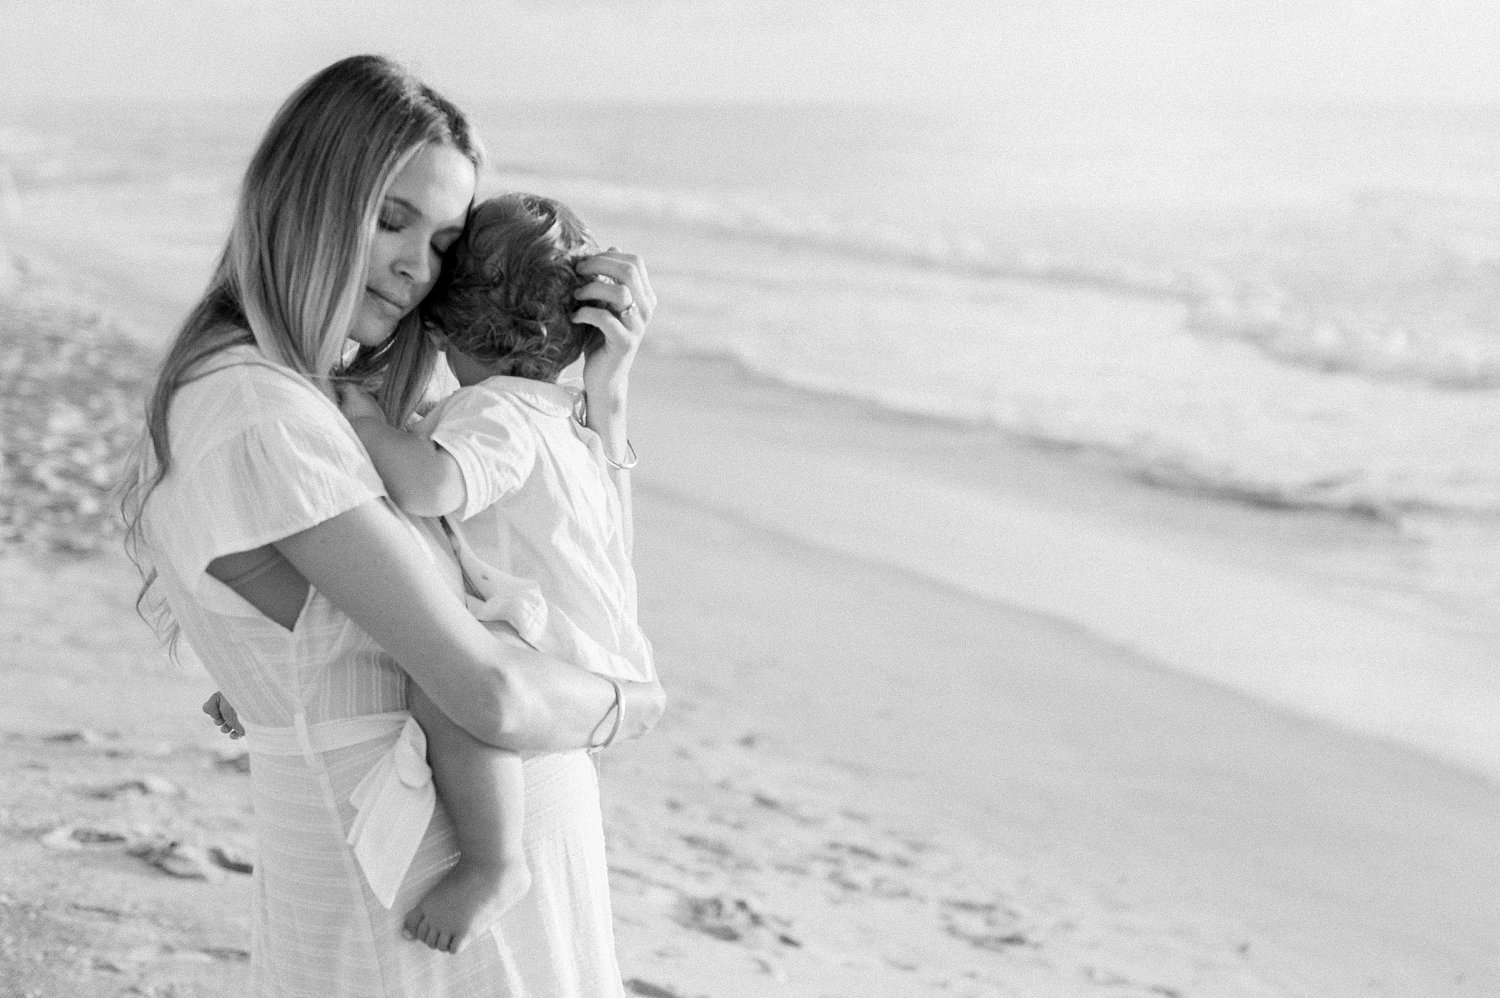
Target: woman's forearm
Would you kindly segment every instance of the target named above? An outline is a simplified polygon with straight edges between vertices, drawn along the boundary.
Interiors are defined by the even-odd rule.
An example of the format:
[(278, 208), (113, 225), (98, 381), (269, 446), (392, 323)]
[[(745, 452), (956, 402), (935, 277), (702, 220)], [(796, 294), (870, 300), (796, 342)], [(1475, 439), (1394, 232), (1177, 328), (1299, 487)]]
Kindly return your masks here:
[(657, 302), (643, 260), (637, 255), (610, 248), (579, 261), (575, 266), (579, 274), (596, 278), (575, 293), (584, 306), (574, 315), (575, 320), (597, 327), (604, 336), (604, 344), (586, 359), (583, 374), (587, 396), (589, 426), (597, 432), (611, 463), (611, 475), (620, 500), (626, 554), (633, 554), (633, 511), (629, 469), (617, 465), (634, 463), (626, 429), (626, 398), (629, 375)]
[(633, 506), (631, 470), (616, 465), (633, 463), (633, 452), (628, 435), (628, 411), (626, 390), (623, 384), (601, 384), (589, 387), (586, 375), (587, 409), (588, 426), (599, 436), (604, 453), (610, 458), (609, 474), (617, 492), (621, 511), (622, 529), (627, 556), (633, 557)]
[[(598, 745), (605, 740), (614, 724), (614, 687), (604, 678), (573, 665), (556, 662), (537, 653), (514, 636), (507, 644), (531, 654), (507, 653), (504, 668), (509, 677), (502, 695), (502, 711), (511, 719), (502, 733), (502, 747), (521, 752), (561, 751)], [(659, 683), (621, 682), (620, 725), (615, 741), (639, 737), (656, 724), (665, 708), (665, 696)]]
[[(516, 637), (491, 633), (472, 616), (409, 528), (378, 501), (373, 500), (275, 544), (306, 580), (380, 644), (449, 717), (479, 740), (515, 751), (555, 751), (586, 747), (609, 730), (595, 731), (611, 710), (615, 693), (608, 680), (543, 655)], [(656, 684), (626, 684), (626, 709), (620, 737), (633, 737), (650, 728), (660, 715), (664, 701)]]

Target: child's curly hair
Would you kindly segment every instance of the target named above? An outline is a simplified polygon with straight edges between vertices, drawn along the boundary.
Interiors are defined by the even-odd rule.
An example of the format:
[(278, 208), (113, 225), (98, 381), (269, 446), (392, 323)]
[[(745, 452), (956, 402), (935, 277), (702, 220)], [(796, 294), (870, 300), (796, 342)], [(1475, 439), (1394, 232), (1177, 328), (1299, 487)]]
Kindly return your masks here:
[(422, 306), (422, 318), (455, 349), (497, 369), (497, 373), (552, 382), (566, 366), (603, 345), (603, 333), (595, 327), (572, 322), (571, 315), (580, 306), (573, 293), (587, 281), (575, 272), (573, 260), (594, 247), (592, 237), (577, 214), (557, 200), (526, 193), (511, 193), (486, 200), (474, 209), (459, 240), (452, 248), (440, 278)]

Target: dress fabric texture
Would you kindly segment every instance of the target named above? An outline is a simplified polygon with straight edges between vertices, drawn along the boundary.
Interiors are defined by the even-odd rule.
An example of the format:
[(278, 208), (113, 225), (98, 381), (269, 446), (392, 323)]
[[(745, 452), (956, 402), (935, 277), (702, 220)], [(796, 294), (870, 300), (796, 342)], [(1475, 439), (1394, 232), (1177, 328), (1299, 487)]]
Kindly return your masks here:
[[(458, 856), (451, 825), (440, 801), (389, 910), (375, 897), (347, 839), (358, 815), (349, 798), (361, 781), (394, 750), (406, 711), (405, 676), (375, 642), (313, 589), (292, 631), (281, 628), (204, 570), (220, 555), (257, 548), (373, 500), (383, 501), (384, 489), (361, 444), (333, 404), (301, 376), (268, 361), (252, 346), (223, 350), (206, 373), (177, 392), (168, 422), (174, 467), (142, 510), (143, 538), (169, 609), (213, 679), (246, 723), (256, 835), (252, 994), (261, 998), (364, 998), (368, 996), (607, 998), (624, 995), (614, 951), (602, 823), (594, 768), (584, 751), (534, 756), (525, 761), (525, 845), (534, 885), (490, 934), (453, 956), (401, 938), (401, 920)], [(403, 520), (459, 591), (459, 573), (433, 524)]]
[(481, 621), (505, 621), (537, 649), (604, 675), (635, 682), (656, 679), (651, 645), (638, 625), (636, 579), (626, 550), (619, 497), (607, 473), (598, 435), (572, 418), (579, 391), (572, 386), (499, 375), (457, 390), (437, 404), (415, 428), (455, 458), (466, 493), (462, 506), (447, 518), (465, 574), (472, 588), (467, 605)]

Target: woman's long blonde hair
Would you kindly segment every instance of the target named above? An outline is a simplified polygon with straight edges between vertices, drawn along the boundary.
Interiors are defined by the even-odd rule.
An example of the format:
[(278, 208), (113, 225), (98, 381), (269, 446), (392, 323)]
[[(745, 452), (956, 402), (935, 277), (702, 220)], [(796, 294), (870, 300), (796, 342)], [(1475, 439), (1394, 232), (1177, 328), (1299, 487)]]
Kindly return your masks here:
[[(144, 606), (156, 575), (142, 546), (141, 515), (145, 500), (173, 468), (167, 419), (176, 391), (203, 374), (202, 363), (230, 345), (254, 343), (267, 359), (297, 371), (325, 388), (344, 356), (347, 337), (363, 294), (370, 245), (384, 196), (402, 166), (426, 144), (450, 144), (479, 167), (483, 153), (477, 136), (460, 110), (397, 63), (381, 56), (360, 55), (338, 61), (304, 82), (279, 109), (253, 156), (242, 183), (228, 241), (207, 288), (169, 347), (147, 403), (145, 433), (121, 488), (121, 511), (126, 523), (126, 548), (144, 577), (138, 608)], [(378, 348), (363, 348), (348, 366), (348, 375), (368, 379), (383, 373), (381, 400), (392, 420), (403, 420), (418, 402), (436, 357), (414, 314), (403, 319), (393, 336)], [(159, 631), (176, 631), (159, 607), (155, 616)]]

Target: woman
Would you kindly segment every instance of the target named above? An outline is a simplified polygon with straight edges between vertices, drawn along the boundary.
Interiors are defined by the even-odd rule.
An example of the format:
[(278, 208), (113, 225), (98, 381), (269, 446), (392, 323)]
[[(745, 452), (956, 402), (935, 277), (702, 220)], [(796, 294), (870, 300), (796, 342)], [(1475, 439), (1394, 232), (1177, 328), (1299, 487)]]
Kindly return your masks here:
[[(618, 995), (597, 789), (585, 747), (649, 730), (664, 707), (659, 685), (612, 682), (489, 632), (465, 610), (455, 564), (434, 531), (402, 519), (387, 502), (368, 457), (331, 399), (330, 380), (352, 342), (359, 374), (385, 371), (384, 403), (395, 418), (411, 411), (431, 363), (413, 311), (436, 279), (442, 253), (460, 233), (474, 194), (480, 146), (458, 110), (389, 60), (361, 55), (337, 63), (308, 80), (279, 111), (248, 167), (226, 250), (207, 291), (167, 353), (148, 410), (138, 475), (124, 497), (131, 549), (146, 578), (143, 599), (159, 608), (168, 635), (185, 634), (240, 717), (248, 736), (259, 855), (251, 974), (256, 995)], [(452, 827), (434, 801), (421, 730), (407, 710), (419, 693), (479, 740), (528, 754), (526, 842), (534, 886), (487, 937), (451, 956), (401, 937), (403, 915), (454, 863)], [(593, 425), (624, 463), (627, 374), (655, 300), (643, 267), (635, 258), (607, 252), (579, 266), (599, 278), (582, 290), (578, 318), (604, 330), (606, 345), (584, 371)], [(615, 481), (628, 498), (627, 471)]]

